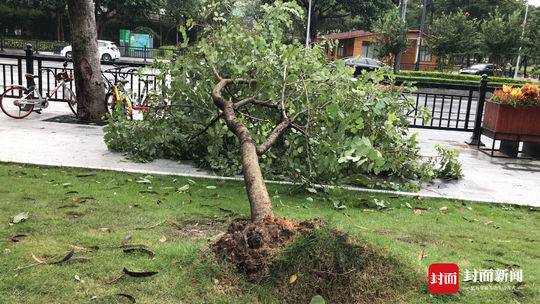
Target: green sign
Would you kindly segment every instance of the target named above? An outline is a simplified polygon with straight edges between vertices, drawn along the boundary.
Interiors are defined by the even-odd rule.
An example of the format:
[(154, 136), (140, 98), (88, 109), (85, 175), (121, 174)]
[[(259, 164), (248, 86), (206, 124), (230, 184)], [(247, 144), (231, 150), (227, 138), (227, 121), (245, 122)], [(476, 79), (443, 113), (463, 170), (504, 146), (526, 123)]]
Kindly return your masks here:
[(130, 44), (130, 40), (131, 34), (130, 30), (122, 29), (120, 29), (120, 46), (127, 46)]

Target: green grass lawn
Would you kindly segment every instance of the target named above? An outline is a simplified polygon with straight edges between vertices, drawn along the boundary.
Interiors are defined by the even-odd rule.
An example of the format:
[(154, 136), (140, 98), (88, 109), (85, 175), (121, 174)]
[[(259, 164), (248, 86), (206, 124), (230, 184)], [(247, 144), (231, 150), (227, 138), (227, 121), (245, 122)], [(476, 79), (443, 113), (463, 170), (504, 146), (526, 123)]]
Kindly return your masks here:
[[(119, 293), (131, 295), (140, 303), (279, 303), (270, 284), (251, 284), (232, 272), (224, 263), (215, 261), (208, 250), (209, 239), (215, 239), (231, 219), (249, 215), (243, 183), (167, 176), (149, 176), (99, 171), (0, 164), (0, 273), (0, 303), (130, 303), (128, 298), (114, 295)], [(390, 256), (397, 258), (422, 280), (423, 286), (413, 286), (420, 291), (410, 296), (406, 303), (540, 303), (540, 215), (538, 210), (513, 206), (343, 191), (332, 194), (331, 199), (311, 194), (295, 192), (290, 186), (269, 185), (277, 215), (299, 220), (320, 217), (332, 226), (353, 236), (356, 242), (366, 243)], [(463, 269), (495, 269), (517, 264), (523, 271), (525, 284), (517, 291), (508, 290), (514, 283), (483, 285), (461, 282), (461, 287), (480, 286), (493, 290), (465, 290), (453, 296), (429, 296), (426, 285), (428, 265), (438, 262), (455, 262)], [(119, 247), (126, 235), (131, 235), (131, 244), (143, 244), (156, 255), (153, 259), (145, 252), (126, 253)], [(30, 266), (38, 260), (50, 262), (60, 260), (71, 249), (90, 261), (69, 260), (65, 263)], [(133, 271), (158, 271), (156, 275), (146, 278), (120, 277), (123, 267)], [(30, 218), (17, 224), (9, 224), (12, 216), (27, 211)], [(27, 235), (15, 243), (10, 238), (19, 234)], [(190, 185), (189, 191), (177, 191), (185, 185)], [(334, 208), (342, 204), (347, 208)]]

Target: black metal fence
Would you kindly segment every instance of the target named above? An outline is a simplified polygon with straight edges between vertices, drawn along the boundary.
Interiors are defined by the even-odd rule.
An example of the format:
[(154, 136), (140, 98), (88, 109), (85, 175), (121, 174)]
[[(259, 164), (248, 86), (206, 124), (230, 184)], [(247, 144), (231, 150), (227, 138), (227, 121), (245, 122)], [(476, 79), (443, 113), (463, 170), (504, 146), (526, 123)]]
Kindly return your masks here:
[(474, 132), (469, 143), (476, 144), (480, 139), (481, 126), (483, 117), (484, 105), (486, 98), (497, 88), (488, 86), (488, 76), (484, 74), (478, 86), (449, 84), (423, 83), (417, 83), (417, 90), (415, 91), (406, 93), (406, 97), (411, 98), (415, 101), (413, 107), (408, 113), (410, 127), (417, 128), (425, 128), (445, 130), (465, 131)]
[[(478, 86), (449, 84), (423, 83), (417, 83), (417, 90), (405, 93), (406, 97), (414, 99), (414, 104), (408, 113), (410, 127), (473, 132), (473, 138), (479, 133), (483, 114), (483, 106), (487, 95), (496, 88), (488, 87), (487, 76), (481, 80)], [(37, 74), (36, 84), (43, 97), (59, 83), (54, 76), (63, 71), (62, 63), (65, 59), (51, 56), (35, 55), (30, 44), (24, 56), (16, 55), (0, 54), (0, 59), (9, 59), (10, 63), (0, 62), (0, 91), (10, 85), (17, 85), (26, 86), (24, 73)], [(132, 63), (126, 71), (113, 66), (110, 70), (106, 68), (101, 74), (110, 85), (120, 78), (129, 80), (125, 86), (128, 91), (132, 92), (133, 96), (140, 96), (146, 85), (150, 86), (148, 90), (159, 91), (165, 82), (165, 78), (158, 81), (156, 73), (141, 73), (140, 68), (149, 67), (144, 63)], [(62, 89), (50, 96), (52, 101), (64, 101), (65, 93)], [(70, 82), (69, 87), (75, 92), (74, 83)], [(425, 118), (424, 113), (429, 113), (430, 120)], [(102, 62), (104, 67), (111, 62)], [(72, 68), (67, 68), (68, 72), (72, 72)]]
[[(45, 96), (60, 83), (54, 76), (63, 71), (65, 59), (53, 56), (38, 55), (34, 54), (32, 47), (28, 46), (24, 55), (0, 54), (0, 73), (0, 91), (11, 85), (29, 86), (24, 73), (34, 74), (38, 76), (35, 83), (38, 88), (41, 95)], [(141, 63), (130, 63), (129, 66), (122, 66), (114, 65), (110, 62), (102, 62), (103, 69), (102, 74), (106, 84), (110, 85), (121, 78), (128, 80), (125, 87), (128, 92), (131, 92), (133, 97), (141, 95), (147, 83), (149, 91), (159, 91), (163, 82), (158, 81), (157, 73), (149, 72), (143, 72), (144, 68), (150, 68), (147, 64)], [(62, 88), (50, 96), (50, 101), (65, 101), (67, 96)], [(74, 82), (69, 82), (68, 87), (76, 92)], [(65, 70), (69, 73), (73, 73), (73, 68), (69, 65)]]
[[(425, 83), (417, 83), (417, 91), (406, 93), (406, 97), (414, 99), (413, 107), (409, 112), (410, 127), (454, 130), (463, 131), (473, 131), (476, 117), (476, 111), (479, 101), (480, 91), (479, 86), (426, 83)], [(485, 89), (489, 92), (494, 91), (493, 87)], [(431, 118), (426, 120), (426, 113)]]

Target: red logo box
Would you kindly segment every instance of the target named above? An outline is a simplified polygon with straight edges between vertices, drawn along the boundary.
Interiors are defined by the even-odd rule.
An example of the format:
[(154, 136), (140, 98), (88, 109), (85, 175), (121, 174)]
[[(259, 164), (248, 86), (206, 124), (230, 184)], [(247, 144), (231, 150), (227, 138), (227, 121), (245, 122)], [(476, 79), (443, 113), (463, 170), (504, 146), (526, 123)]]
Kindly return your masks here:
[(431, 294), (456, 294), (459, 290), (459, 268), (457, 264), (449, 263), (442, 263), (438, 264), (430, 264), (428, 272), (428, 289)]

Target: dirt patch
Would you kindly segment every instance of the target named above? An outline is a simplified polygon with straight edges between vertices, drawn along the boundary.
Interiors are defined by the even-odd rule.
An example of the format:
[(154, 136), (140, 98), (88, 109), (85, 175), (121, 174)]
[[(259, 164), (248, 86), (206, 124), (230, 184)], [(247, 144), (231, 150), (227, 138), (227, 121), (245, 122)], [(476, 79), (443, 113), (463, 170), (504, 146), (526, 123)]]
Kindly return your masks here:
[(211, 245), (212, 250), (219, 258), (227, 260), (236, 266), (239, 272), (244, 273), (249, 281), (254, 282), (258, 281), (267, 274), (273, 257), (285, 246), (300, 233), (314, 229), (321, 225), (321, 220), (316, 220), (305, 222), (298, 222), (282, 218), (271, 218), (258, 223), (254, 223), (248, 220), (236, 220), (230, 224), (225, 234), (218, 241)]
[(170, 222), (171, 229), (166, 233), (167, 238), (200, 239), (208, 238), (212, 238), (216, 237), (221, 234), (225, 231), (228, 224), (228, 220), (221, 218), (216, 217), (212, 218), (205, 218), (193, 220), (187, 220), (179, 222)]

